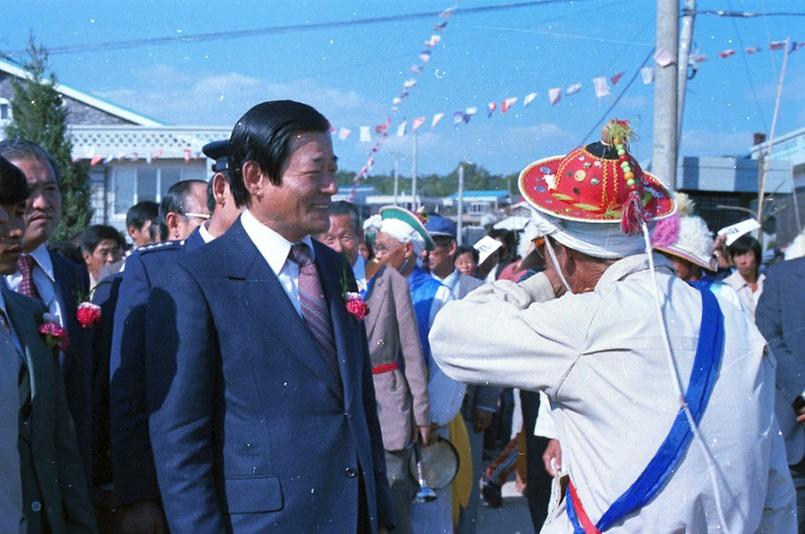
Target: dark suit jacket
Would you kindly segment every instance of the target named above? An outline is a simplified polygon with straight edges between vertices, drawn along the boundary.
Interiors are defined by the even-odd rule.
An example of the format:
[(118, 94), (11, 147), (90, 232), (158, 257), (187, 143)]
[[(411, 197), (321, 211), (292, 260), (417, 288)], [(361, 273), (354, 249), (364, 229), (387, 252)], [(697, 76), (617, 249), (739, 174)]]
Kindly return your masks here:
[(8, 309), (9, 320), (23, 347), (31, 381), (31, 411), (25, 423), (21, 422), (19, 444), (23, 497), (23, 511), (27, 520), (29, 533), (43, 532), (43, 512), (50, 532), (95, 532), (94, 516), (83, 472), (73, 424), (67, 405), (63, 378), (53, 350), (48, 347), (38, 330), (45, 309), (40, 303), (0, 287)]
[(99, 486), (112, 481), (111, 452), (109, 429), (109, 368), (115, 310), (118, 300), (119, 290), (124, 274), (119, 272), (100, 280), (93, 293), (92, 302), (101, 307), (101, 321), (93, 327), (93, 434), (94, 485)]
[(756, 324), (765, 338), (777, 361), (776, 379), (778, 389), (782, 391), (787, 401), (791, 403), (805, 390), (805, 257), (782, 262), (773, 266), (767, 270), (763, 290), (756, 309)]
[(154, 275), (173, 263), (188, 251), (201, 247), (205, 243), (197, 230), (185, 241), (171, 241), (142, 247), (128, 257), (124, 271), (115, 312), (109, 368), (110, 386), (109, 396), (110, 408), (109, 415), (113, 478), (117, 504), (125, 505), (148, 500), (158, 499), (159, 495), (154, 468), (149, 437), (145, 393), (145, 341), (148, 334), (145, 327), (145, 310)]
[(356, 532), (361, 478), (373, 527), (394, 525), (365, 334), (362, 323), (346, 313), (338, 278), (352, 273), (342, 256), (314, 241), (316, 264), (332, 319), (341, 384), (269, 266), (237, 220), (226, 234), (199, 250), (188, 254), (159, 274), (148, 304), (147, 379), (151, 438), (162, 500), (172, 532)]
[(74, 422), (87, 484), (91, 487), (93, 476), (92, 438), (94, 431), (92, 423), (93, 415), (92, 377), (93, 368), (92, 330), (83, 328), (78, 321), (76, 313), (79, 300), (88, 300), (89, 290), (89, 278), (86, 268), (56, 253), (48, 251), (53, 265), (55, 282), (58, 297), (63, 305), (65, 326), (68, 332), (70, 344), (61, 361), (64, 379), (67, 403)]

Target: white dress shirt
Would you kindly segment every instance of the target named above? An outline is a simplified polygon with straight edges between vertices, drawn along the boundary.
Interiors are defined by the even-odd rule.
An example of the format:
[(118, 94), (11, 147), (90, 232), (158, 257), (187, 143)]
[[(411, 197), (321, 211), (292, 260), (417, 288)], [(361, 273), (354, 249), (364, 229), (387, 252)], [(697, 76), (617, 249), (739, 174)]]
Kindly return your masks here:
[(737, 294), (744, 309), (748, 314), (751, 320), (754, 321), (756, 307), (763, 289), (763, 285), (765, 278), (765, 274), (759, 272), (757, 280), (757, 290), (753, 292), (750, 286), (739, 272), (736, 270), (722, 281), (733, 288)]
[(199, 232), (201, 237), (205, 244), (210, 242), (215, 239), (212, 235), (207, 229), (207, 225), (210, 221), (206, 221), (199, 226)]
[[(275, 274), (297, 312), (303, 318), (298, 289), (299, 268), (297, 264), (288, 258), (291, 248), (295, 243), (290, 242), (278, 233), (260, 222), (251, 214), (249, 210), (245, 210), (241, 217), (241, 223), (248, 236)], [(305, 236), (301, 242), (308, 245), (311, 256), (315, 261), (315, 251), (310, 236)]]
[[(60, 326), (65, 327), (64, 314), (63, 295), (59, 295), (56, 285), (53, 265), (48, 251), (44, 243), (28, 254), (36, 261), (32, 271), (33, 282), (42, 300), (51, 316)], [(18, 270), (15, 274), (5, 276), (8, 288), (17, 293), (23, 277)]]

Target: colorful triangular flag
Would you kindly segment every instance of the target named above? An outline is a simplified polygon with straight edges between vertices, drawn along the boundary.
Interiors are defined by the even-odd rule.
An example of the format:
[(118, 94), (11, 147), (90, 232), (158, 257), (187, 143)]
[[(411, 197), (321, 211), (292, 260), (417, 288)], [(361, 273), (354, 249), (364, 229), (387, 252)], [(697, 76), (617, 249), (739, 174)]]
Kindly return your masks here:
[(359, 138), (361, 142), (371, 142), (371, 130), (370, 126), (360, 126), (359, 131)]
[(396, 135), (399, 137), (404, 137), (406, 133), (407, 121), (404, 120), (399, 124), (397, 128)]
[(786, 45), (785, 41), (772, 41), (769, 45), (769, 49), (777, 51), (784, 50)]
[(469, 121), (469, 120), (464, 112), (460, 111), (455, 111), (452, 118), (454, 126), (458, 126), (458, 125)]
[(594, 85), (595, 93), (596, 97), (600, 99), (610, 94), (610, 89), (607, 83), (607, 78), (602, 76), (592, 79)]
[(417, 83), (415, 79), (407, 79), (403, 84), (403, 88), (408, 89), (413, 88), (416, 84)]
[(424, 116), (420, 116), (422, 117), (417, 117), (413, 119), (412, 123), (412, 127), (413, 131), (417, 130), (425, 123), (426, 119)]
[(624, 72), (621, 71), (610, 77), (610, 80), (613, 86), (617, 85), (617, 84), (623, 76)]
[(537, 95), (536, 91), (531, 93), (527, 94), (524, 98), (523, 103), (526, 108), (529, 104), (536, 99)]
[(733, 49), (727, 49), (718, 53), (719, 57), (723, 58), (727, 58), (736, 54), (736, 51)]
[(419, 58), (423, 63), (426, 63), (430, 61), (431, 57), (431, 51), (426, 49), (427, 50), (424, 50), (420, 53)]
[(501, 103), (500, 108), (501, 113), (505, 113), (518, 101), (518, 97), (509, 97), (504, 99)]
[(655, 53), (654, 59), (656, 64), (663, 68), (667, 67), (675, 63), (676, 59), (668, 50), (662, 48)]
[(651, 84), (654, 79), (654, 69), (648, 66), (641, 69), (641, 75), (642, 83), (645, 85)]
[(572, 95), (580, 91), (582, 84), (578, 82), (567, 87), (565, 91), (566, 95)]
[(434, 129), (437, 124), (441, 121), (444, 116), (444, 112), (440, 112), (434, 114), (432, 119), (431, 126), (430, 125), (431, 130)]
[(351, 129), (343, 127), (341, 129), (340, 127), (338, 134), (338, 138), (342, 141), (343, 141), (347, 140), (351, 133)]
[(751, 55), (757, 53), (761, 51), (761, 48), (757, 47), (747, 47), (746, 46), (745, 51), (748, 55)]
[(495, 102), (489, 102), (487, 106), (487, 114), (488, 118), (492, 116), (497, 108), (497, 103)]
[(548, 95), (549, 101), (552, 105), (556, 105), (560, 101), (562, 92), (562, 88), (552, 88), (548, 90)]

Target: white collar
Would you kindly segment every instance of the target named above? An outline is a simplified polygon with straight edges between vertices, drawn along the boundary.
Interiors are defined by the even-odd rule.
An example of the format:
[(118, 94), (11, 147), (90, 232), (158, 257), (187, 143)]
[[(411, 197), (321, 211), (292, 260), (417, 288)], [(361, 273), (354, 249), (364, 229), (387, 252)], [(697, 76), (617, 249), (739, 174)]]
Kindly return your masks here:
[(40, 268), (48, 277), (51, 281), (55, 283), (55, 278), (53, 266), (51, 258), (46, 246), (47, 245), (43, 243), (33, 250), (29, 254), (35, 261)]
[(201, 237), (205, 244), (210, 242), (215, 239), (208, 230), (206, 226), (210, 221), (204, 221), (199, 227), (199, 232)]
[[(241, 216), (241, 223), (248, 236), (258, 249), (261, 254), (266, 260), (274, 273), (278, 275), (285, 264), (292, 246), (294, 244), (275, 231), (259, 221), (246, 208)], [(315, 261), (315, 250), (310, 236), (305, 236), (301, 241), (309, 246), (311, 256)]]

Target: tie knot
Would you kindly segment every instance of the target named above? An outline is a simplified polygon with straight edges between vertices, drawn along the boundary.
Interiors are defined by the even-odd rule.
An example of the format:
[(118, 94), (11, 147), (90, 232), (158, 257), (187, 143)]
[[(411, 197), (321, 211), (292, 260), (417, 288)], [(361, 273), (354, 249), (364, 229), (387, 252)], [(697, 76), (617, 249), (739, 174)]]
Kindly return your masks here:
[(35, 264), (35, 260), (31, 256), (27, 254), (23, 254), (18, 257), (17, 263), (18, 267), (21, 273), (31, 273)]
[(308, 245), (304, 243), (297, 243), (292, 246), (289, 255), (290, 259), (296, 263), (301, 269), (313, 263), (313, 260)]

